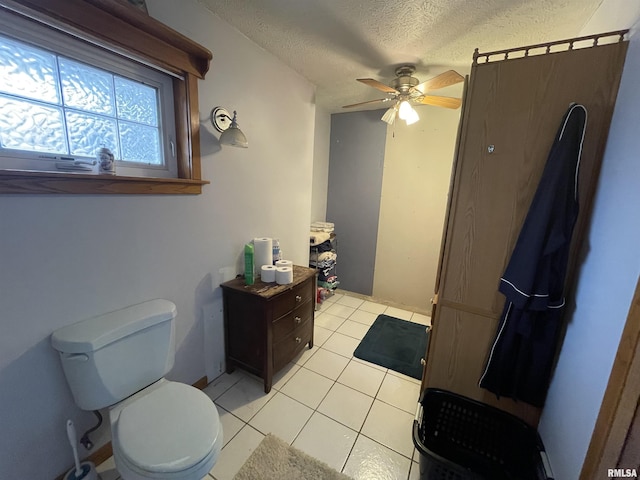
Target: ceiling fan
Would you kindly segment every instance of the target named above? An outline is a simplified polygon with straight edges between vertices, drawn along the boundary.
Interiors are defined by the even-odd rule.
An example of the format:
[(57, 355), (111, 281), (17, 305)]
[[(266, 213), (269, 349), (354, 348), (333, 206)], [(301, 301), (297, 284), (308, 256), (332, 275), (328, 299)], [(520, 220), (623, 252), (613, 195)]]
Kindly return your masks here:
[(416, 78), (412, 76), (416, 69), (414, 65), (403, 65), (395, 69), (396, 77), (389, 86), (370, 78), (356, 79), (360, 82), (389, 94), (389, 97), (343, 106), (343, 108), (350, 108), (367, 104), (393, 102), (392, 106), (383, 115), (382, 120), (392, 125), (397, 115), (409, 125), (419, 120), (417, 112), (413, 109), (412, 104), (425, 104), (447, 108), (455, 109), (461, 106), (461, 99), (450, 97), (427, 95), (427, 92), (462, 82), (464, 78), (454, 70), (450, 70), (422, 83)]

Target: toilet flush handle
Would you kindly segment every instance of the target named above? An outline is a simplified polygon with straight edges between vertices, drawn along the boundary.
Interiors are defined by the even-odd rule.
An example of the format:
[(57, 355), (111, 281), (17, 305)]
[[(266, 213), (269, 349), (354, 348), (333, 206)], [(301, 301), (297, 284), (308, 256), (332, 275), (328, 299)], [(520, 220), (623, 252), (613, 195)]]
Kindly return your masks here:
[(64, 359), (68, 360), (85, 362), (89, 360), (89, 356), (83, 353), (74, 353), (72, 354), (68, 353), (64, 353)]

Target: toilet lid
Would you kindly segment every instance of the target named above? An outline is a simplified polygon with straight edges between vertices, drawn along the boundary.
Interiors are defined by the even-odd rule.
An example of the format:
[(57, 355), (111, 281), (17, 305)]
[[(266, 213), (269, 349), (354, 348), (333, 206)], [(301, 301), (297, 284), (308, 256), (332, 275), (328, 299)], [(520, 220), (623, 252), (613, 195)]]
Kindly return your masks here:
[(181, 383), (168, 382), (123, 408), (119, 416), (115, 430), (120, 452), (132, 463), (142, 469), (151, 472), (178, 472), (189, 468), (205, 458), (213, 449), (220, 427), (217, 411), (211, 399), (198, 389)]

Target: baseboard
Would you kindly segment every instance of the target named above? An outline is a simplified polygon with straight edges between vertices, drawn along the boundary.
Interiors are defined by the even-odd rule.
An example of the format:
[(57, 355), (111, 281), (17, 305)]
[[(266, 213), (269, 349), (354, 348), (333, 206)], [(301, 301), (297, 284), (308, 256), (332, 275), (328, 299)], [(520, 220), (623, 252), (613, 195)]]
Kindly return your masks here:
[(400, 309), (407, 310), (422, 314), (431, 317), (431, 307), (427, 308), (412, 306), (393, 301), (349, 291), (343, 289), (337, 288), (334, 293), (339, 294), (341, 293), (353, 297), (363, 300), (367, 300), (373, 302), (378, 303)]
[[(94, 452), (90, 454), (87, 458), (81, 461), (89, 461), (97, 466), (108, 460), (113, 454), (112, 445), (110, 441), (105, 444)], [(206, 376), (204, 376), (191, 385), (201, 390), (205, 388), (209, 384), (208, 380)], [(55, 480), (63, 480), (66, 473), (73, 466), (70, 466), (65, 472), (57, 476)]]
[(203, 377), (192, 384), (192, 386), (201, 390), (205, 388), (208, 384), (208, 378), (205, 376)]

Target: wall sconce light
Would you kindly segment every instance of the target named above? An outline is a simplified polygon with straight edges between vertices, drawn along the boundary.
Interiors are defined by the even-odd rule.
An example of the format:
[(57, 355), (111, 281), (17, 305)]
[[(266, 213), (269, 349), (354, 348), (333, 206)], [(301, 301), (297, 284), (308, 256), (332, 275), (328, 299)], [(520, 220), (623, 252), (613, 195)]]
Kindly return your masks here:
[(222, 107), (215, 107), (211, 113), (211, 122), (216, 129), (221, 133), (219, 141), (221, 145), (228, 145), (237, 147), (248, 148), (248, 142), (245, 135), (240, 129), (237, 123), (236, 117), (237, 117), (236, 111), (233, 112), (233, 117), (231, 117), (228, 111)]

